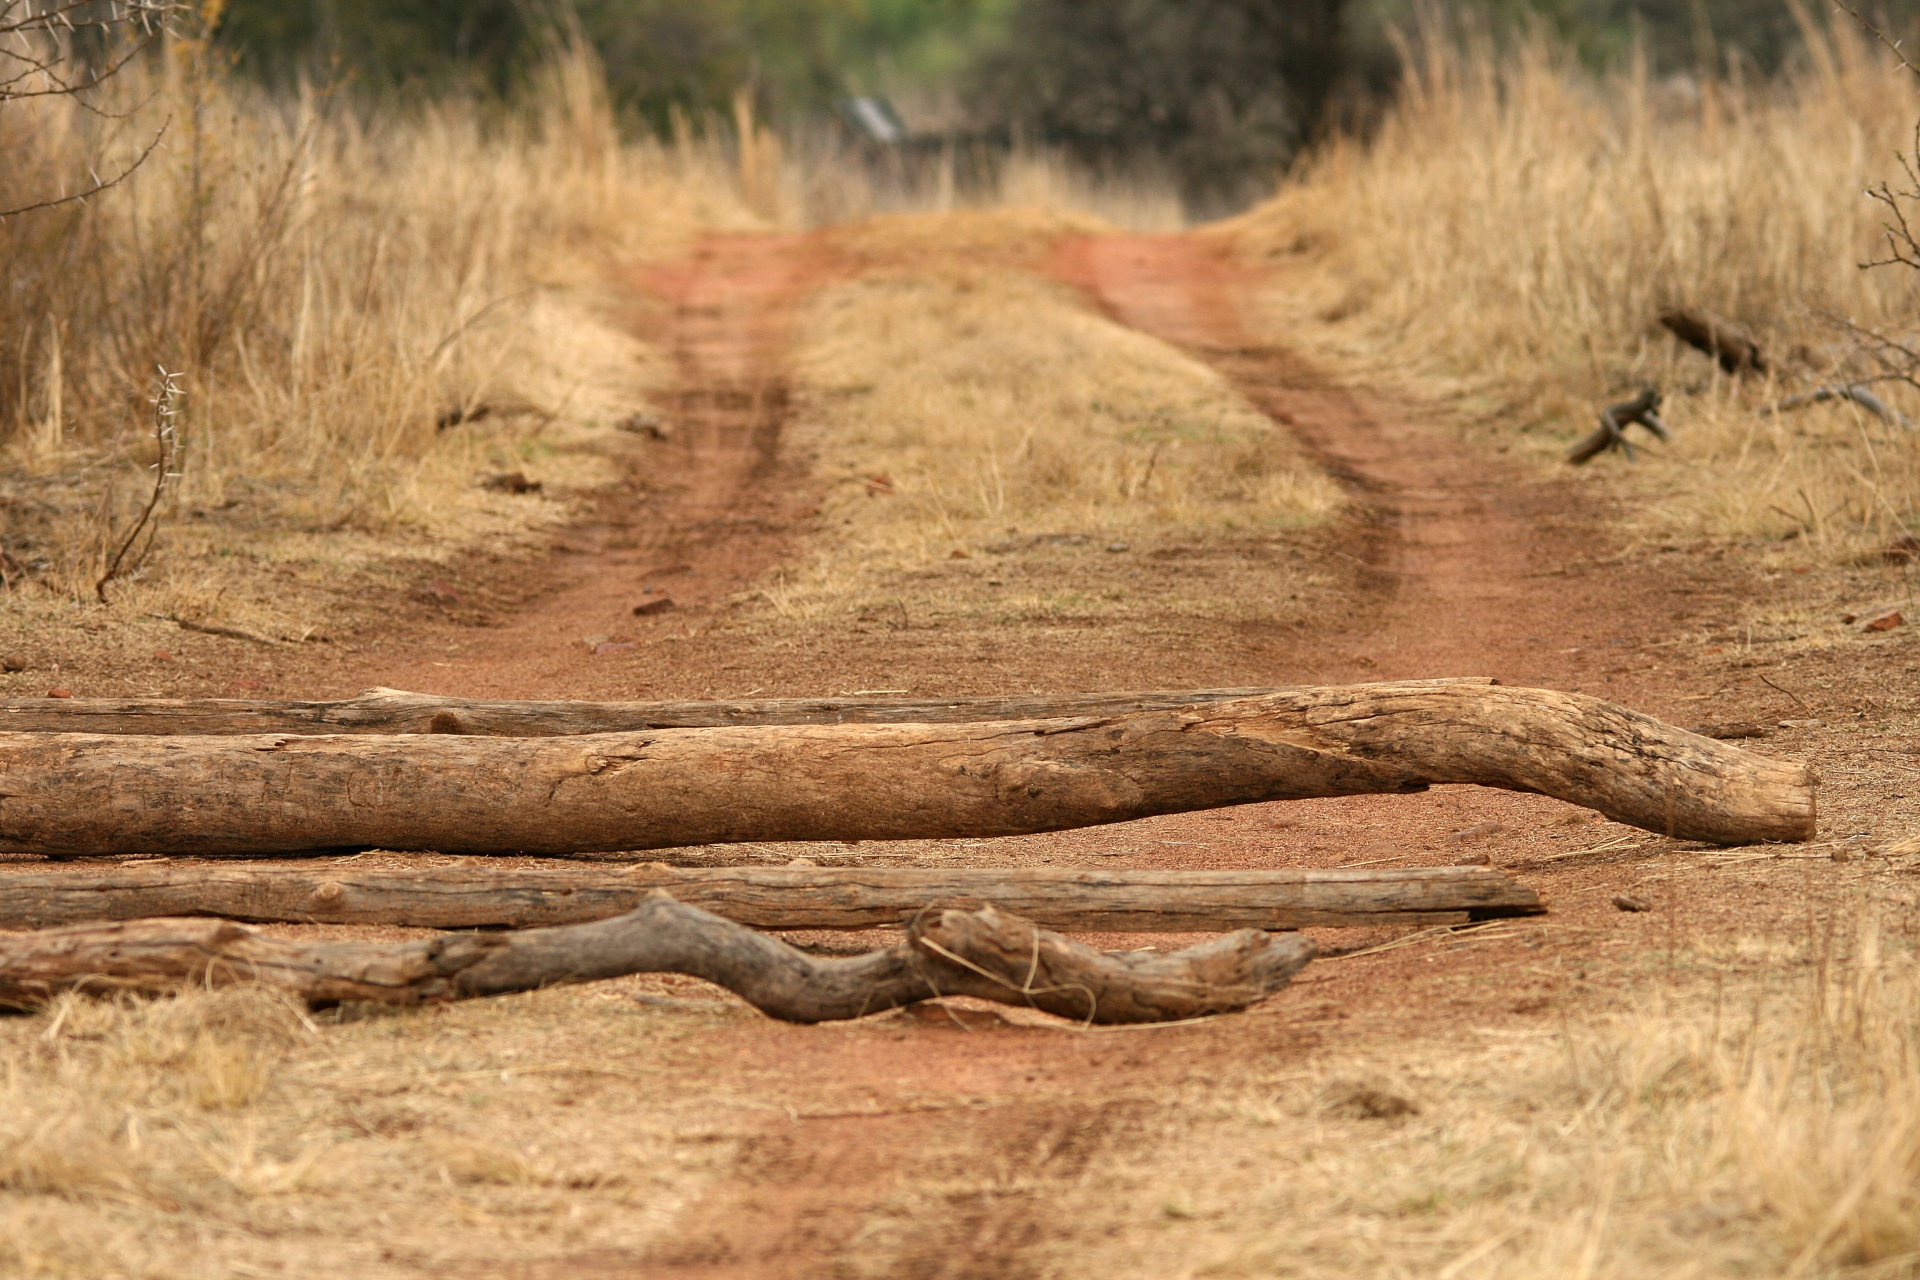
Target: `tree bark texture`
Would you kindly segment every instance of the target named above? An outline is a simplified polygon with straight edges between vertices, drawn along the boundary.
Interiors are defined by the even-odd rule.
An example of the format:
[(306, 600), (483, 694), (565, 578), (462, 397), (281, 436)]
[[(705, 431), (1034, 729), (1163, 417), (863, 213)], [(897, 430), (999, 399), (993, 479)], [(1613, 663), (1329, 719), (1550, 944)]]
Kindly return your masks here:
[(1419, 791), (1434, 783), (1472, 783), (1547, 794), (1666, 835), (1725, 843), (1809, 839), (1815, 826), (1812, 780), (1805, 766), (1768, 759), (1582, 695), (1471, 684), (1409, 682), (1293, 690), (1168, 710), (949, 725), (813, 725), (667, 730), (554, 738), (472, 738), (456, 735), (156, 737), (49, 734), (0, 734), (0, 850), (63, 856), (124, 853), (255, 855), (332, 848), (557, 854), (761, 841), (990, 837), (1088, 826), (1166, 813), (1297, 798)]
[(224, 919), (150, 919), (0, 936), (0, 1006), (35, 1009), (62, 991), (163, 993), (198, 986), (258, 981), (313, 1003), (364, 1001), (408, 1005), (501, 994), (648, 972), (686, 973), (722, 985), (773, 1017), (803, 1023), (858, 1017), (942, 995), (968, 995), (1100, 1024), (1167, 1021), (1241, 1009), (1281, 989), (1313, 955), (1312, 943), (1297, 935), (1244, 930), (1171, 954), (1100, 952), (993, 909), (933, 912), (914, 921), (903, 944), (854, 958), (822, 959), (656, 892), (630, 913), (593, 923), (507, 933), (459, 933), (397, 943), (315, 942), (274, 938)]
[(816, 724), (950, 723), (1037, 719), (1169, 709), (1271, 693), (1272, 689), (1234, 689), (1075, 695), (925, 699), (868, 697), (612, 703), (469, 700), (375, 687), (351, 699), (315, 702), (227, 699), (73, 699), (29, 698), (0, 700), (0, 731), (160, 735), (303, 734), (449, 734), (538, 737), (683, 728)]
[(1289, 930), (1310, 927), (1451, 924), (1543, 912), (1538, 894), (1491, 867), (1226, 871), (954, 870), (906, 868), (674, 868), (656, 863), (630, 867), (442, 868), (228, 863), (0, 869), (0, 928), (25, 928), (160, 916), (217, 916), (254, 922), (377, 924), (446, 928), (550, 926), (603, 919), (634, 909), (654, 889), (740, 924), (769, 929), (855, 929), (899, 924), (928, 908), (972, 908), (990, 904), (1047, 928), (1084, 931)]

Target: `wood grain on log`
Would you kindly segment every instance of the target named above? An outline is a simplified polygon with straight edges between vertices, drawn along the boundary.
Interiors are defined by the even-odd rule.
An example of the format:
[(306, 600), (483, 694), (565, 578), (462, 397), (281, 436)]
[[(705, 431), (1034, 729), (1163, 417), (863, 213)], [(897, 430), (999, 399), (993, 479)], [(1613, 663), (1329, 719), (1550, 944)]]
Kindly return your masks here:
[(1168, 709), (1271, 693), (1265, 688), (1043, 696), (930, 699), (864, 697), (608, 703), (468, 700), (376, 687), (348, 700), (311, 702), (228, 699), (0, 699), (0, 731), (160, 735), (303, 734), (448, 734), (538, 737), (683, 728), (816, 724), (952, 723), (1053, 718)]
[(447, 868), (226, 864), (0, 869), (0, 929), (159, 916), (218, 916), (247, 921), (398, 925), (446, 928), (549, 926), (602, 919), (634, 909), (653, 889), (741, 924), (770, 929), (855, 929), (898, 924), (926, 908), (970, 908), (990, 903), (1047, 928), (1090, 931), (1285, 930), (1319, 926), (1438, 925), (1542, 912), (1538, 894), (1491, 867), (1200, 871), (978, 870), (764, 867), (679, 869), (653, 863), (633, 867)]
[(748, 841), (869, 840), (1012, 835), (1109, 823), (1157, 814), (1307, 797), (1419, 791), (1434, 783), (1472, 783), (1551, 795), (1670, 836), (1727, 843), (1810, 839), (1815, 823), (1812, 780), (1805, 766), (1767, 759), (1583, 695), (1452, 682), (1411, 682), (1296, 690), (1171, 709), (1043, 720), (934, 725), (859, 724), (668, 730), (555, 738), (474, 738), (450, 735), (154, 737), (0, 733), (0, 850), (63, 856), (143, 852), (252, 856), (332, 847), (520, 854), (634, 850)]
[(1102, 953), (991, 908), (933, 913), (915, 921), (904, 944), (858, 957), (823, 960), (657, 892), (628, 914), (593, 923), (507, 933), (460, 933), (398, 943), (312, 942), (274, 938), (226, 920), (151, 919), (0, 936), (0, 1006), (38, 1008), (61, 991), (166, 993), (187, 987), (245, 982), (265, 983), (313, 1003), (364, 1001), (406, 1005), (494, 995), (654, 971), (695, 975), (732, 990), (769, 1015), (797, 1023), (852, 1018), (943, 995), (967, 995), (1099, 1023), (1167, 1021), (1241, 1009), (1283, 988), (1313, 954), (1312, 944), (1297, 935), (1244, 930), (1174, 953)]

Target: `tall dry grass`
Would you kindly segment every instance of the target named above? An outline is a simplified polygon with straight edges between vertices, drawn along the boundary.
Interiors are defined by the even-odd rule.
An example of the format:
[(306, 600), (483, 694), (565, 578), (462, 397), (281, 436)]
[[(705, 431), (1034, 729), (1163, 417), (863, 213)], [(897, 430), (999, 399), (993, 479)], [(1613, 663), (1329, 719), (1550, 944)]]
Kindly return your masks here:
[[(149, 482), (148, 405), (162, 367), (181, 375), (184, 465), (175, 512), (246, 512), (251, 525), (301, 531), (424, 532), (459, 539), (513, 523), (475, 518), (474, 472), (525, 459), (528, 440), (630, 413), (660, 363), (609, 319), (603, 275), (612, 260), (672, 251), (705, 226), (751, 224), (732, 177), (697, 156), (619, 138), (595, 62), (580, 46), (560, 49), (521, 102), (507, 107), (454, 99), (373, 110), (345, 95), (312, 87), (278, 96), (225, 75), (202, 42), (178, 37), (116, 79), (99, 111), (61, 97), (0, 110), (0, 208), (84, 186), (87, 172), (116, 173), (158, 134), (161, 144), (127, 180), (93, 199), (0, 222), (0, 275), (9, 285), (0, 325), (0, 441), (11, 510), (0, 537), (16, 565), (60, 593), (89, 594), (113, 526)], [(605, 478), (580, 452), (544, 449), (541, 466), (560, 488)], [(484, 426), (441, 431), (448, 414), (486, 404), (495, 411)]]
[(1317, 1055), (1306, 1067), (1262, 1078), (1256, 1066), (1223, 1080), (1198, 1080), (1138, 1137), (1132, 1162), (1108, 1164), (1094, 1188), (1055, 1207), (1064, 1220), (1119, 1200), (1134, 1210), (1106, 1241), (1076, 1240), (1074, 1256), (1054, 1259), (1063, 1274), (1226, 1278), (1428, 1276), (1459, 1280), (1639, 1280), (1644, 1277), (1909, 1277), (1920, 1274), (1920, 976), (1909, 930), (1863, 903), (1865, 923), (1824, 938), (1686, 937), (1667, 956), (1637, 956), (1646, 969), (1624, 1007), (1520, 1021), (1492, 1017), (1397, 1046), (1391, 1036)]
[[(1851, 342), (1830, 316), (1910, 335), (1920, 322), (1914, 273), (1859, 268), (1880, 249), (1881, 216), (1863, 190), (1898, 173), (1920, 117), (1920, 83), (1859, 31), (1809, 23), (1802, 64), (1778, 83), (1651, 79), (1641, 64), (1597, 78), (1544, 40), (1499, 55), (1484, 45), (1433, 37), (1410, 63), (1405, 94), (1371, 139), (1339, 141), (1314, 158), (1272, 200), (1231, 227), (1250, 252), (1323, 268), (1312, 303), (1348, 356), (1453, 391), (1474, 414), (1548, 457), (1591, 427), (1600, 406), (1648, 382), (1664, 388), (1677, 441), (1642, 465), (1638, 477), (1656, 499), (1649, 523), (1663, 533), (1756, 540), (1797, 535), (1829, 557), (1860, 553), (1916, 519), (1920, 460), (1914, 436), (1841, 403), (1770, 418), (1753, 412), (1779, 396), (1848, 373)], [(1662, 332), (1654, 322), (1662, 306), (1702, 307), (1751, 325), (1779, 364), (1773, 379), (1733, 382)], [(1920, 405), (1897, 389), (1892, 397), (1911, 415)]]

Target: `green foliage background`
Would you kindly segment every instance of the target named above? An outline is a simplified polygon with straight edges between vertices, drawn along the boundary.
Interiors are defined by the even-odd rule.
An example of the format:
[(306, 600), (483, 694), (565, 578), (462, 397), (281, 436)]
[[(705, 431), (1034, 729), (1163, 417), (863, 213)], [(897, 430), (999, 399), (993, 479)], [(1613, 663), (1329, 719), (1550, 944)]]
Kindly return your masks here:
[[(724, 110), (740, 85), (752, 85), (763, 109), (780, 116), (822, 110), (838, 95), (870, 87), (880, 79), (929, 81), (953, 77), (977, 47), (993, 38), (1013, 0), (578, 0), (571, 9), (607, 64), (610, 81), (620, 102), (658, 126), (673, 103), (691, 111)], [(330, 80), (342, 76), (377, 89), (470, 87), (494, 91), (509, 90), (541, 48), (541, 35), (567, 19), (566, 11), (534, 0), (230, 0), (220, 18), (219, 36), (242, 67), (273, 79), (304, 71)]]
[[(1829, 0), (1664, 0), (224, 0), (218, 34), (240, 65), (270, 79), (299, 73), (382, 92), (429, 93), (455, 88), (509, 94), (556, 32), (575, 22), (602, 55), (617, 103), (639, 127), (663, 129), (676, 107), (696, 116), (726, 112), (736, 91), (750, 87), (762, 117), (782, 124), (825, 113), (849, 92), (926, 90), (965, 103), (972, 130), (1058, 144), (1098, 166), (1152, 165), (1175, 179), (1193, 211), (1229, 207), (1265, 185), (1294, 150), (1324, 128), (1362, 123), (1394, 87), (1399, 56), (1393, 33), (1440, 27), (1499, 38), (1545, 30), (1596, 67), (1643, 55), (1654, 72), (1769, 74), (1791, 63), (1805, 22), (1830, 19)], [(1863, 0), (1862, 8), (1896, 33), (1915, 29), (1920, 0)]]

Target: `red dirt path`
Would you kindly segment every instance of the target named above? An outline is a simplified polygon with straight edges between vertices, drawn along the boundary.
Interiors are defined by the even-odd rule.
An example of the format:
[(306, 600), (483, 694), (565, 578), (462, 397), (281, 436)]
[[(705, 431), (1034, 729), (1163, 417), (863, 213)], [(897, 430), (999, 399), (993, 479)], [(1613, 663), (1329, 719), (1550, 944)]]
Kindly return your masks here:
[[(1814, 892), (1822, 864), (1794, 862), (1730, 885), (1707, 870), (1656, 882), (1647, 875), (1670, 841), (1581, 858), (1542, 860), (1621, 833), (1552, 800), (1444, 787), (1426, 795), (1268, 805), (955, 849), (928, 841), (914, 856), (1165, 867), (1449, 862), (1470, 851), (1512, 866), (1549, 896), (1555, 914), (1446, 949), (1414, 948), (1312, 966), (1293, 989), (1251, 1013), (1131, 1039), (1012, 1025), (991, 1017), (972, 1035), (941, 1014), (810, 1029), (742, 1018), (701, 1033), (707, 1063), (778, 1107), (732, 1172), (683, 1213), (665, 1244), (643, 1256), (584, 1255), (501, 1269), (500, 1275), (806, 1277), (854, 1273), (872, 1215), (930, 1170), (1017, 1164), (1031, 1183), (1078, 1180), (1146, 1129), (1153, 1097), (1242, 1061), (1305, 1063), (1328, 1051), (1419, 1034), (1437, 1024), (1495, 1025), (1611, 998), (1597, 977), (1602, 936), (1652, 946), (1673, 931), (1745, 927)], [(1365, 562), (1364, 591), (1310, 635), (1210, 654), (1209, 679), (1246, 685), (1471, 674), (1593, 692), (1683, 722), (1736, 717), (1747, 710), (1735, 677), (1676, 662), (1661, 643), (1720, 605), (1695, 589), (1726, 572), (1723, 564), (1682, 556), (1609, 564), (1606, 513), (1581, 485), (1535, 479), (1414, 413), (1344, 390), (1293, 354), (1255, 341), (1239, 319), (1245, 272), (1218, 243), (1197, 237), (1099, 237), (1061, 243), (1050, 268), (1113, 318), (1195, 352), (1291, 431), (1352, 491), (1362, 511), (1344, 553)], [(464, 695), (625, 697), (710, 692), (837, 692), (860, 680), (887, 683), (886, 650), (866, 640), (729, 650), (701, 633), (723, 598), (788, 555), (809, 499), (780, 444), (789, 396), (784, 362), (795, 305), (838, 267), (818, 241), (798, 236), (709, 240), (688, 263), (637, 282), (662, 301), (658, 325), (680, 363), (671, 441), (651, 446), (645, 463), (675, 485), (623, 497), (549, 560), (517, 567), (530, 602), (496, 626), (407, 626), (312, 675), (331, 690), (381, 684)], [(972, 1201), (893, 1229), (888, 1274), (1005, 1279), (1037, 1273), (1040, 1247), (1073, 1228), (1049, 1219), (1045, 1192)], [(1186, 683), (1193, 655), (1174, 647), (1108, 654), (1119, 688)], [(676, 599), (674, 612), (635, 619), (645, 585)], [(1652, 898), (1656, 911), (1624, 916), (1607, 903), (1623, 889)], [(989, 1124), (964, 1101), (984, 1094), (998, 1099)], [(1334, 952), (1380, 939), (1322, 934)], [(1046, 685), (1044, 653), (1021, 670)], [(596, 654), (581, 638), (634, 647)], [(1726, 696), (1699, 697), (1716, 678)]]

